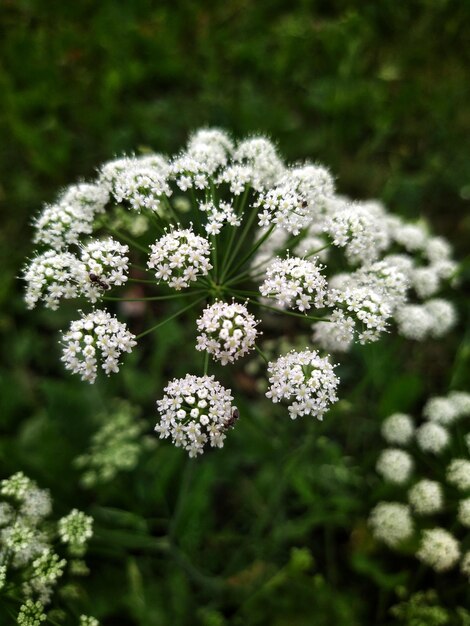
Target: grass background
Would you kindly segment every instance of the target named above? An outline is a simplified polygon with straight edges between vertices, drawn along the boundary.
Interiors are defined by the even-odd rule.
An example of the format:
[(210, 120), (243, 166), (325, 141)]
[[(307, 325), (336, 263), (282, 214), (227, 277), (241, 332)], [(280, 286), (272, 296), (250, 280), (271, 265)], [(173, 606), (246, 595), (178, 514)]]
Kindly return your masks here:
[(392, 555), (372, 544), (364, 520), (376, 499), (374, 467), (380, 422), (391, 410), (418, 410), (429, 394), (468, 386), (470, 345), (465, 291), (470, 273), (466, 264), (456, 298), (460, 313), (459, 328), (446, 340), (421, 346), (389, 339), (355, 353), (343, 371), (343, 401), (324, 424), (288, 421), (259, 399), (241, 373), (235, 374), (245, 416), (225, 448), (192, 464), (167, 444), (146, 453), (136, 470), (104, 488), (82, 491), (70, 460), (84, 451), (96, 425), (96, 413), (109, 408), (112, 397), (125, 397), (141, 407), (143, 418), (154, 421), (153, 402), (169, 372), (186, 371), (185, 330), (174, 323), (141, 367), (137, 360), (117, 377), (90, 388), (65, 376), (58, 361), (57, 330), (71, 314), (25, 313), (18, 276), (25, 257), (31, 253), (31, 217), (65, 185), (93, 175), (96, 165), (118, 154), (147, 146), (162, 152), (178, 150), (191, 130), (202, 125), (221, 125), (239, 136), (259, 131), (273, 137), (289, 160), (310, 158), (328, 165), (337, 177), (338, 190), (355, 198), (380, 198), (393, 210), (414, 220), (424, 215), (437, 231), (450, 239), (460, 260), (468, 254), (470, 181), (470, 96), (468, 31), (470, 24), (470, 3), (456, 0), (364, 1), (331, 0), (189, 1), (115, 1), (3, 0), (0, 7), (0, 250), (1, 274), (0, 459), (2, 476), (22, 469), (52, 490), (59, 514), (76, 504), (93, 513), (98, 527), (90, 561), (92, 573), (76, 603), (110, 625), (308, 625), (397, 623), (388, 610), (397, 600), (397, 587), (438, 589), (439, 602), (451, 609), (468, 601), (461, 580), (416, 576), (416, 561)]

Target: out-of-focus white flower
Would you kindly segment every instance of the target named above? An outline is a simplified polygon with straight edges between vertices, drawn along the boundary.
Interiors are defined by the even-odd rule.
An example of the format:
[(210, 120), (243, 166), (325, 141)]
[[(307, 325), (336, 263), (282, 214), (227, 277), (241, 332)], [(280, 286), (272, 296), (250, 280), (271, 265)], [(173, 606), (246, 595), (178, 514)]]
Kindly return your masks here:
[(440, 452), (449, 445), (449, 436), (448, 431), (438, 423), (428, 422), (421, 425), (416, 432), (416, 437), (419, 447), (426, 452), (438, 453)]
[(458, 417), (465, 417), (470, 416), (470, 393), (461, 391), (453, 391), (449, 394), (448, 398), (454, 406), (457, 413)]
[(450, 397), (433, 397), (427, 401), (423, 409), (423, 415), (429, 420), (436, 423), (444, 425), (452, 424), (458, 418), (458, 409)]
[(59, 520), (58, 525), (58, 530), (59, 536), (62, 542), (68, 545), (69, 550), (71, 554), (78, 556), (82, 555), (86, 548), (86, 544), (93, 535), (93, 518), (87, 515), (83, 512), (77, 509), (73, 509), (70, 513)]
[(382, 451), (377, 462), (376, 469), (382, 475), (385, 480), (393, 483), (402, 484), (408, 481), (411, 475), (413, 468), (413, 461), (411, 456), (406, 452), (400, 449), (390, 448)]
[(382, 541), (391, 547), (395, 547), (412, 536), (414, 531), (414, 526), (409, 507), (404, 504), (396, 502), (380, 502), (372, 511), (369, 518), (369, 524), (371, 527), (374, 537)]
[(68, 252), (56, 252), (52, 250), (48, 250), (33, 259), (25, 270), (24, 279), (27, 283), (26, 288), (25, 300), (28, 308), (33, 309), (39, 300), (43, 300), (45, 307), (54, 310), (58, 308), (61, 299), (67, 299), (76, 298), (79, 292), (76, 276), (78, 272), (79, 262), (75, 256)]
[(412, 339), (417, 341), (421, 341), (427, 337), (431, 331), (434, 322), (433, 318), (423, 305), (407, 304), (398, 308), (394, 317), (398, 327), (398, 333), (408, 339)]
[(414, 427), (412, 419), (408, 414), (396, 413), (389, 416), (384, 422), (382, 426), (382, 435), (387, 442), (391, 444), (406, 445), (412, 440), (414, 433)]
[(442, 572), (450, 569), (455, 566), (460, 556), (460, 549), (458, 541), (447, 531), (442, 528), (427, 529), (423, 531), (419, 550), (416, 554), (417, 558), (437, 572)]
[(442, 487), (438, 482), (426, 479), (423, 479), (416, 483), (408, 492), (408, 498), (411, 506), (416, 513), (423, 515), (431, 514), (441, 511), (443, 504), (443, 498)]
[(439, 338), (448, 333), (454, 326), (456, 324), (457, 318), (456, 312), (453, 304), (446, 300), (435, 298), (424, 303), (423, 307), (430, 317), (431, 319), (430, 333), (432, 337)]
[(459, 502), (458, 515), (458, 519), (461, 524), (466, 527), (470, 529), (470, 497), (464, 499)]
[(466, 459), (459, 459), (461, 458), (452, 460), (447, 469), (447, 481), (452, 484), (460, 490), (465, 491), (470, 490), (470, 461)]

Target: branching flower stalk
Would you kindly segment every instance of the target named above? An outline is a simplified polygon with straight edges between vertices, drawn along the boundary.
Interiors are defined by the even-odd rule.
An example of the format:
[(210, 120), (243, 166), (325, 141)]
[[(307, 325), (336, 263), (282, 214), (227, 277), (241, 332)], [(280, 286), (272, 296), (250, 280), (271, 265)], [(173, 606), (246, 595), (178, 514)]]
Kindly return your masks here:
[[(193, 455), (202, 453), (206, 445), (220, 447), (238, 415), (231, 393), (216, 381), (212, 372), (262, 350), (261, 322), (272, 316), (296, 317), (298, 334), (311, 335), (311, 350), (289, 353), (267, 364), (268, 398), (288, 402), (290, 417), (309, 414), (321, 419), (335, 400), (339, 381), (327, 352), (346, 352), (354, 342), (374, 342), (395, 323), (401, 335), (416, 340), (444, 335), (455, 322), (454, 308), (445, 300), (435, 297), (442, 284), (456, 273), (448, 242), (432, 236), (424, 223), (408, 224), (376, 202), (352, 202), (336, 194), (333, 178), (325, 167), (309, 163), (286, 165), (274, 144), (262, 136), (236, 141), (219, 129), (203, 129), (193, 133), (183, 151), (169, 157), (158, 154), (124, 157), (102, 164), (95, 181), (70, 186), (35, 219), (35, 238), (38, 250), (25, 269), (27, 307), (33, 308), (40, 302), (54, 310), (65, 300), (80, 303), (80, 316), (62, 336), (64, 366), (93, 384), (100, 368), (108, 375), (119, 370), (122, 355), (144, 342), (150, 342), (166, 323), (181, 316), (197, 314), (195, 348), (206, 353), (203, 371), (169, 383), (158, 405), (160, 416), (156, 431)], [(149, 319), (148, 327), (134, 331), (102, 306), (130, 303), (141, 303)], [(223, 407), (216, 402), (216, 394), (227, 399)], [(153, 318), (152, 302), (158, 303), (158, 315)], [(201, 385), (203, 397), (197, 396), (197, 385)], [(187, 395), (174, 393), (188, 388)]]

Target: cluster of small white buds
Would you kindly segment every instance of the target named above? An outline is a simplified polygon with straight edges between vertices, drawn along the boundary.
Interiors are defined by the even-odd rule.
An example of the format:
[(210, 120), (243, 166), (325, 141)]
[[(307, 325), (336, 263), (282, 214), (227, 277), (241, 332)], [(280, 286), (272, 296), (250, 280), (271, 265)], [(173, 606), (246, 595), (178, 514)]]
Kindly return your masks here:
[(351, 316), (346, 316), (343, 311), (337, 309), (332, 312), (327, 321), (321, 321), (317, 322), (312, 325), (313, 333), (312, 339), (315, 344), (328, 351), (337, 352), (345, 352), (349, 350), (354, 340), (355, 322)]
[(414, 526), (409, 507), (404, 504), (396, 502), (379, 502), (371, 512), (368, 522), (375, 537), (391, 547), (395, 547), (413, 536)]
[(72, 322), (69, 330), (62, 335), (63, 354), (62, 359), (66, 368), (74, 373), (79, 374), (82, 380), (93, 383), (97, 375), (99, 359), (101, 361), (101, 366), (107, 375), (119, 371), (119, 360), (123, 352), (131, 352), (136, 343), (134, 335), (129, 331), (124, 323), (120, 322), (105, 310), (96, 310)]
[[(461, 416), (461, 412), (457, 403), (453, 399), (452, 393), (448, 396), (436, 396), (429, 399), (426, 403), (423, 409), (423, 416), (430, 421), (445, 426), (447, 426), (453, 423)], [(464, 397), (464, 392), (459, 392), (463, 395), (459, 397)]]
[(435, 481), (427, 479), (422, 479), (412, 486), (408, 493), (408, 498), (411, 506), (416, 513), (422, 515), (433, 514), (440, 511), (443, 506), (443, 494), (441, 484)]
[(454, 306), (450, 302), (437, 298), (426, 301), (423, 305), (413, 304), (406, 304), (398, 308), (395, 314), (395, 321), (397, 322), (399, 334), (409, 339), (421, 341), (428, 337), (438, 338), (443, 336), (455, 325), (457, 318)]
[(80, 617), (79, 626), (100, 626), (99, 622), (96, 618), (92, 616), (80, 615)]
[(256, 327), (258, 323), (254, 316), (249, 313), (245, 305), (233, 302), (232, 304), (217, 301), (212, 305), (207, 307), (197, 321), (197, 326), (200, 333), (197, 338), (196, 349), (200, 351), (206, 350), (212, 357), (223, 365), (233, 362), (246, 354), (254, 348), (255, 341), (258, 333)]
[(70, 513), (59, 520), (58, 525), (58, 533), (62, 543), (67, 544), (70, 554), (76, 556), (82, 556), (86, 549), (86, 544), (93, 535), (93, 518), (87, 515), (83, 512), (77, 509), (73, 509)]
[(308, 311), (311, 307), (320, 308), (324, 306), (327, 292), (327, 282), (321, 272), (322, 268), (315, 259), (311, 261), (295, 257), (289, 257), (286, 259), (276, 258), (266, 271), (266, 278), (259, 288), (261, 296), (273, 298), (279, 308), (295, 308), (302, 312)]
[(242, 141), (238, 144), (233, 154), (234, 161), (245, 165), (251, 172), (251, 179), (250, 183), (253, 188), (258, 191), (262, 191), (276, 183), (284, 173), (285, 167), (274, 145), (269, 139), (262, 137), (255, 137)]
[(320, 357), (316, 350), (307, 350), (300, 352), (293, 350), (287, 354), (268, 364), (268, 379), (271, 386), (265, 395), (275, 403), (285, 400), (290, 402), (288, 409), (291, 418), (295, 420), (298, 416), (311, 415), (321, 420), (324, 414), (337, 399), (336, 392), (339, 380), (334, 371), (334, 367), (329, 361), (327, 357)]
[(446, 530), (442, 528), (425, 529), (422, 534), (420, 547), (416, 554), (417, 558), (437, 572), (443, 572), (448, 570), (455, 566), (459, 559), (460, 555), (460, 551), (459, 542)]
[(407, 482), (410, 478), (413, 468), (413, 461), (411, 456), (406, 452), (397, 448), (390, 448), (383, 450), (377, 462), (376, 468), (386, 481), (391, 483), (402, 484)]
[(94, 304), (102, 296), (105, 291), (113, 286), (121, 286), (127, 281), (128, 261), (128, 246), (120, 243), (111, 238), (101, 240), (93, 240), (83, 246), (78, 271), (78, 280), (81, 293)]
[(219, 234), (224, 224), (226, 223), (233, 227), (238, 227), (241, 223), (241, 219), (236, 214), (232, 205), (227, 202), (220, 202), (217, 207), (212, 200), (208, 202), (202, 203), (199, 206), (200, 211), (207, 215), (207, 221), (204, 227), (206, 231), (209, 235), (215, 235)]
[(46, 206), (35, 222), (36, 233), (34, 238), (34, 242), (49, 245), (57, 251), (68, 245), (79, 243), (81, 235), (88, 235), (92, 233), (95, 217), (104, 211), (105, 206), (109, 200), (109, 191), (104, 185), (82, 183), (68, 188), (54, 205)]
[(155, 429), (161, 439), (171, 437), (175, 446), (184, 448), (192, 458), (202, 453), (207, 442), (211, 447), (222, 447), (226, 436), (226, 432), (235, 422), (239, 413), (233, 404), (233, 398), (230, 391), (226, 389), (211, 376), (198, 377), (188, 374), (185, 378), (172, 380), (164, 390), (164, 397), (157, 401), (157, 408), (161, 417)]
[(169, 286), (177, 290), (189, 287), (191, 282), (197, 281), (198, 276), (206, 276), (212, 267), (209, 260), (211, 250), (209, 242), (204, 238), (195, 234), (190, 228), (183, 230), (173, 230), (165, 235), (151, 246), (151, 251), (147, 265), (151, 269), (155, 269), (156, 280), (167, 282)]
[(78, 269), (78, 261), (74, 255), (68, 252), (56, 252), (52, 250), (48, 250), (33, 259), (27, 267), (24, 274), (24, 279), (27, 284), (25, 298), (26, 304), (29, 309), (33, 309), (39, 300), (43, 300), (45, 307), (54, 310), (58, 308), (61, 299), (70, 299), (78, 297), (79, 289), (76, 280)]

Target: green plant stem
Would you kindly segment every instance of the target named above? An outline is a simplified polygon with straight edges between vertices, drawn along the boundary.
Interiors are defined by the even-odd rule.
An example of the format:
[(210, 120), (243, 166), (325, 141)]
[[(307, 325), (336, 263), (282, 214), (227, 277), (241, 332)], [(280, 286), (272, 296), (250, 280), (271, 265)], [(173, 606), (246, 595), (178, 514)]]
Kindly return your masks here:
[(206, 351), (205, 350), (203, 365), (203, 376), (206, 376), (208, 371), (209, 359), (209, 353)]
[[(238, 230), (236, 227), (232, 227), (229, 241), (222, 263), (222, 267), (221, 280), (225, 277), (227, 269), (229, 267), (233, 257), (232, 257), (231, 253), (237, 231)], [(237, 209), (236, 213), (238, 217), (243, 214), (246, 202), (250, 189), (251, 188), (247, 186), (241, 198), (240, 203)]]
[(259, 355), (260, 355), (267, 365), (269, 365), (269, 361), (265, 354), (264, 353), (258, 346), (259, 345), (255, 344), (255, 348)]
[(142, 252), (147, 255), (149, 254), (149, 249), (144, 246), (140, 244), (130, 237), (114, 229), (108, 227), (107, 230), (112, 234), (121, 239), (130, 245), (134, 247)]
[(152, 332), (164, 325), (168, 322), (177, 317), (181, 315), (186, 311), (195, 306), (201, 302), (206, 298), (204, 297), (199, 299), (192, 302), (188, 305), (179, 310), (175, 313), (156, 325), (150, 328), (136, 336), (136, 339), (139, 339)]
[(306, 320), (317, 321), (322, 321), (326, 322), (330, 321), (329, 319), (317, 317), (310, 316), (281, 309), (274, 307), (255, 301), (251, 299), (248, 299), (248, 302), (258, 306), (278, 313), (295, 317)]
[(198, 290), (187, 293), (183, 293), (173, 294), (158, 296), (153, 296), (138, 298), (124, 298), (105, 296), (102, 300), (115, 301), (121, 301), (125, 302), (132, 301), (161, 301), (181, 298), (190, 295), (197, 295), (205, 292), (205, 290)]
[(276, 225), (272, 225), (260, 239), (256, 242), (252, 248), (233, 269), (229, 274), (228, 278), (232, 277), (255, 253), (259, 248), (269, 237), (272, 233)]

